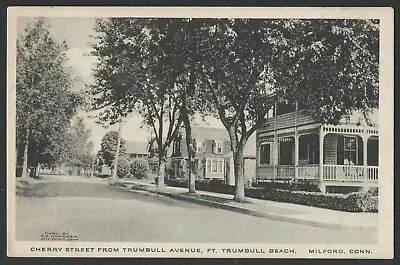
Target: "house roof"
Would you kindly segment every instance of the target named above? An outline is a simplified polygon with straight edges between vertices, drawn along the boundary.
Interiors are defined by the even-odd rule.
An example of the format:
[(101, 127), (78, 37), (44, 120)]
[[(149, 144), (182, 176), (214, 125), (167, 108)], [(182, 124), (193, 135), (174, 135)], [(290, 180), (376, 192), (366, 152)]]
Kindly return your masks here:
[(126, 153), (129, 154), (148, 154), (148, 142), (144, 141), (126, 141)]

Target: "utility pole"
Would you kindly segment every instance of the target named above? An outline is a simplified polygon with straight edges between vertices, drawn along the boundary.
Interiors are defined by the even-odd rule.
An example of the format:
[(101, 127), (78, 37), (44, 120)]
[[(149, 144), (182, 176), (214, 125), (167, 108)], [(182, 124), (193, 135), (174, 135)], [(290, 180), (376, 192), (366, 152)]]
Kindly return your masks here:
[(93, 177), (94, 175), (94, 165), (95, 157), (94, 156), (92, 157), (91, 170), (90, 177)]
[(116, 152), (114, 162), (114, 166), (111, 178), (112, 180), (116, 180), (117, 178), (117, 169), (118, 159), (120, 148), (121, 137), (122, 123), (122, 119), (120, 119), (119, 123), (118, 138)]

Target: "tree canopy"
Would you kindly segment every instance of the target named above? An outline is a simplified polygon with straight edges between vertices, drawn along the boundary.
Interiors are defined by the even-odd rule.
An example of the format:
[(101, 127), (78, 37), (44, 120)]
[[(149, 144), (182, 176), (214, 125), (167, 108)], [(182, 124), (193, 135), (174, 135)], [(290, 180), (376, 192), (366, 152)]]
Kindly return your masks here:
[(93, 150), (93, 143), (90, 139), (91, 134), (91, 130), (87, 128), (82, 117), (76, 116), (78, 117), (73, 118), (71, 126), (68, 131), (68, 144), (69, 148), (67, 157), (65, 162), (70, 165), (85, 168), (91, 167), (92, 161), (94, 157), (92, 154)]
[(48, 31), (48, 27), (44, 19), (38, 19), (33, 25), (28, 25), (24, 33), (17, 39), (16, 96), (16, 107), (17, 111), (16, 120), (17, 133), (16, 138), (19, 161), (23, 160), (24, 166), (23, 176), (26, 176), (28, 163), (32, 165), (39, 163), (55, 163), (65, 156), (67, 130), (71, 120), (81, 102), (80, 96), (71, 90), (74, 84), (74, 80), (71, 70), (66, 65), (67, 59), (66, 55), (67, 47), (65, 43), (57, 43)]
[[(190, 135), (190, 115), (197, 111), (218, 116), (229, 133), (233, 155), (237, 190), (235, 198), (242, 201), (244, 197), (243, 174), (243, 150), (248, 138), (265, 120), (265, 115), (275, 101), (298, 101), (309, 113), (321, 122), (335, 124), (355, 110), (361, 110), (366, 114), (378, 104), (379, 22), (374, 20), (315, 20), (281, 19), (149, 19), (112, 18), (98, 21), (96, 31), (101, 33), (93, 47), (93, 54), (100, 59), (95, 72), (96, 84), (93, 88), (94, 106), (103, 111), (99, 118), (114, 121), (135, 109), (141, 114), (145, 123), (152, 127), (158, 143), (160, 157), (164, 157), (166, 149), (176, 135), (177, 130), (183, 122)], [(164, 123), (168, 124), (167, 134), (163, 131)]]
[(323, 123), (337, 124), (342, 118), (348, 116), (355, 111), (361, 111), (366, 118), (371, 109), (378, 107), (379, 91), (379, 20), (348, 19), (344, 20), (335, 19), (317, 20), (290, 20), (285, 23), (282, 30), (290, 39), (290, 43), (284, 46), (274, 57), (273, 66), (280, 71), (274, 71), (275, 84), (279, 89), (279, 97), (292, 101), (297, 100), (315, 118)]
[(174, 32), (169, 29), (175, 26), (170, 19), (132, 19), (113, 18), (105, 20), (98, 20), (95, 30), (100, 33), (93, 45), (94, 50), (92, 54), (100, 59), (95, 69), (96, 82), (93, 86), (92, 94), (94, 99), (94, 109), (100, 110), (99, 121), (114, 124), (120, 116), (125, 116), (134, 110), (142, 116), (144, 124), (152, 129), (158, 150), (160, 174), (158, 184), (163, 186), (163, 176), (167, 150), (180, 129), (182, 122), (180, 103), (182, 99), (176, 81), (180, 73), (177, 68), (181, 66), (176, 63), (177, 55), (176, 47), (170, 41)]
[[(102, 139), (100, 144), (100, 148), (99, 155), (101, 159), (104, 164), (111, 168), (113, 165), (115, 157), (117, 147), (118, 139), (118, 132), (116, 131), (110, 131), (105, 134)], [(119, 156), (124, 156), (126, 152), (125, 140), (121, 139)]]

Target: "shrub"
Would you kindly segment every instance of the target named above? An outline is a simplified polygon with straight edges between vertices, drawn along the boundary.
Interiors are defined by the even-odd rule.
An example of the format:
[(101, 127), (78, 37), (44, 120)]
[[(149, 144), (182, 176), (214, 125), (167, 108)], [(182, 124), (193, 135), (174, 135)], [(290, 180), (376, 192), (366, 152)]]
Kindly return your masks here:
[(165, 179), (164, 181), (166, 185), (175, 187), (188, 188), (189, 186), (189, 180), (185, 179)]
[(338, 194), (339, 193), (344, 194), (348, 194), (353, 193), (359, 191), (359, 187), (355, 186), (354, 187), (350, 186), (351, 187), (345, 186), (329, 186), (327, 187), (326, 188), (326, 192), (329, 193), (334, 193)]
[(140, 179), (145, 178), (149, 170), (149, 163), (146, 161), (148, 160), (140, 159), (134, 159), (131, 164), (130, 168), (130, 172), (133, 177), (137, 179)]
[(289, 189), (295, 191), (303, 191), (316, 192), (320, 192), (320, 189), (319, 189), (317, 184), (312, 183), (307, 179), (297, 179), (293, 181), (290, 181), (289, 184)]
[(167, 166), (166, 169), (166, 178), (169, 179), (174, 179), (175, 177), (175, 172), (173, 168), (169, 166)]
[(120, 178), (126, 178), (130, 177), (129, 175), (130, 169), (130, 165), (128, 159), (125, 157), (119, 157), (117, 167), (117, 177)]

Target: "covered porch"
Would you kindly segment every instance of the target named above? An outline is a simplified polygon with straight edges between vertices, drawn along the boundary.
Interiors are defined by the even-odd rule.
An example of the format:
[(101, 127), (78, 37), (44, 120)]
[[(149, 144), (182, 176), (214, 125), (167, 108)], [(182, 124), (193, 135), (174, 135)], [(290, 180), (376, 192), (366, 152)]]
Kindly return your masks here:
[(335, 126), (331, 125), (320, 125), (317, 127), (304, 130), (297, 130), (280, 134), (276, 133), (267, 137), (262, 137), (258, 142), (257, 181), (270, 180), (285, 180), (306, 179), (317, 184), (322, 192), (326, 192), (326, 186), (355, 186), (365, 191), (372, 187), (377, 187), (378, 183), (378, 152), (379, 148), (378, 131), (376, 127), (367, 127), (344, 125)]

